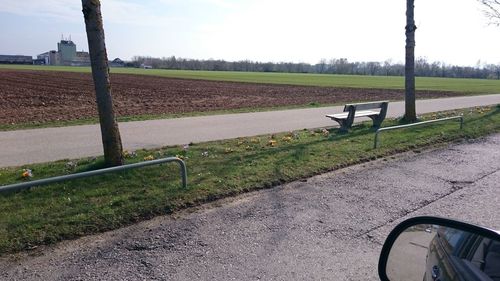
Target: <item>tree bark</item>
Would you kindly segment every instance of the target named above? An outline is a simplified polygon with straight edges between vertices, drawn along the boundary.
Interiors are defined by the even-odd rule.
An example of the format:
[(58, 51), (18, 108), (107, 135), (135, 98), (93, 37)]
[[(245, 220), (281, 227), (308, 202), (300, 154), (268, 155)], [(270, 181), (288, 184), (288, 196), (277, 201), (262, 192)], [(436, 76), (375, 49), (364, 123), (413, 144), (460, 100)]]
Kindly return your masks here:
[(407, 21), (405, 29), (406, 31), (406, 48), (405, 71), (405, 114), (404, 119), (408, 122), (415, 122), (417, 119), (416, 115), (415, 92), (415, 60), (414, 56), (415, 42), (415, 33), (416, 27), (414, 19), (414, 0), (407, 0), (407, 4), (406, 17)]
[(85, 22), (90, 56), (93, 80), (95, 86), (96, 98), (99, 116), (103, 146), (105, 162), (107, 166), (117, 166), (123, 164), (123, 155), (121, 139), (117, 122), (116, 122), (114, 113), (109, 76), (109, 70), (101, 12), (100, 0), (82, 0), (83, 13)]

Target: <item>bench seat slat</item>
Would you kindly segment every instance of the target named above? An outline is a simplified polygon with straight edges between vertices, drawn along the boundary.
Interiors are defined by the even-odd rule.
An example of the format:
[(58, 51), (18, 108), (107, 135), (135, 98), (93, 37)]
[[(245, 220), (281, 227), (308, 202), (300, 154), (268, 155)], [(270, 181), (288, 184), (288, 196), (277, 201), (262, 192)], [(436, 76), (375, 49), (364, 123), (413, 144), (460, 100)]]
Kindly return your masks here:
[[(366, 110), (364, 111), (356, 111), (355, 113), (355, 117), (362, 117), (366, 116), (375, 115), (379, 114), (381, 112), (377, 111)], [(348, 115), (348, 112), (344, 112), (346, 113), (342, 113), (336, 114), (326, 115), (326, 117), (338, 119), (347, 119)]]

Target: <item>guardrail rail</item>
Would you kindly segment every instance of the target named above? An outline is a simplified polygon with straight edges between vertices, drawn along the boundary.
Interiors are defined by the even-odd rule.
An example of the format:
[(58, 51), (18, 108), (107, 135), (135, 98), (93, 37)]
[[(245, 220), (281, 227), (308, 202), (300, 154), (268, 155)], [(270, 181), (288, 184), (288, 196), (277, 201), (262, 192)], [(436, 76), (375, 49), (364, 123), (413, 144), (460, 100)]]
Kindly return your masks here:
[(175, 157), (168, 157), (166, 158), (153, 160), (119, 166), (84, 172), (67, 175), (59, 176), (43, 179), (20, 183), (0, 186), (0, 193), (11, 191), (18, 191), (30, 188), (35, 186), (39, 186), (62, 182), (70, 180), (89, 177), (115, 172), (129, 170), (147, 166), (157, 165), (170, 162), (175, 162), (179, 164), (181, 173), (182, 181), (182, 187), (187, 189), (187, 169), (184, 161), (179, 158)]
[(463, 129), (463, 116), (454, 116), (452, 117), (443, 118), (439, 119), (431, 120), (420, 122), (409, 124), (381, 128), (376, 131), (374, 139), (374, 148), (375, 150), (378, 146), (379, 142), (379, 134), (384, 131), (386, 131), (405, 128), (422, 125), (433, 123), (459, 119), (460, 121), (460, 129)]

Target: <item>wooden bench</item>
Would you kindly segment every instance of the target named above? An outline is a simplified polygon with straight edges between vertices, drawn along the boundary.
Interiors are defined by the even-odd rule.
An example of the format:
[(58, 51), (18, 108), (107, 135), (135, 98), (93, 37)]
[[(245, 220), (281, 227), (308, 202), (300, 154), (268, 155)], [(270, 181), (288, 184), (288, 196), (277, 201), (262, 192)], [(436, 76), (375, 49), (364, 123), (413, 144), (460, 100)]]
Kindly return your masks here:
[(373, 119), (373, 127), (379, 128), (386, 116), (388, 105), (388, 101), (379, 101), (377, 102), (360, 103), (350, 104), (346, 104), (342, 113), (327, 115), (325, 116), (339, 123), (341, 132), (347, 132), (352, 125), (355, 117), (367, 117)]

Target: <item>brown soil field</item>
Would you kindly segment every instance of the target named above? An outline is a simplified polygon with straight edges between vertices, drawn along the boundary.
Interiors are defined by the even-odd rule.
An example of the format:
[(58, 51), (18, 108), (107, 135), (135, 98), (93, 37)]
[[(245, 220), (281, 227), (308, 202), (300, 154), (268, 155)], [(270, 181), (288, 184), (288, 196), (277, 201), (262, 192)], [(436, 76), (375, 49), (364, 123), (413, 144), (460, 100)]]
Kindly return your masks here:
[[(402, 100), (404, 96), (403, 90), (339, 88), (298, 86), (208, 81), (120, 74), (111, 75), (112, 91), (117, 116), (173, 114), (247, 108), (252, 109), (281, 106), (302, 105), (313, 103), (325, 104), (344, 103), (353, 101)], [(97, 117), (95, 97), (91, 75), (87, 73), (80, 73), (41, 71), (0, 70), (0, 124), (44, 123), (49, 121), (68, 120)], [(461, 93), (429, 91), (418, 91), (418, 98), (426, 98), (456, 96)]]

